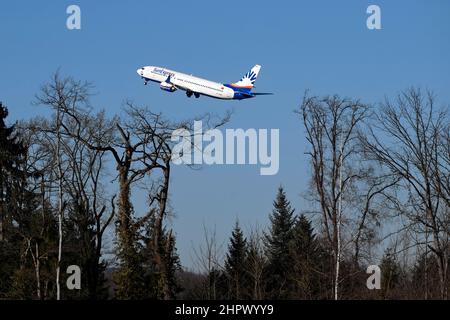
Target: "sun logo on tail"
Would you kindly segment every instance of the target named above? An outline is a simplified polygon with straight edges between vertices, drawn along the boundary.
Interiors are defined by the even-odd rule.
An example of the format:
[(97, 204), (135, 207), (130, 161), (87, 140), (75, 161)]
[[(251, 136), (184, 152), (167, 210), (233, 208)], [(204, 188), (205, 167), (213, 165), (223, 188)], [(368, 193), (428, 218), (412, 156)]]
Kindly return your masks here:
[(251, 84), (255, 84), (254, 83), (256, 80), (257, 76), (255, 72), (254, 71), (250, 71), (240, 80), (243, 81), (246, 79), (250, 80)]

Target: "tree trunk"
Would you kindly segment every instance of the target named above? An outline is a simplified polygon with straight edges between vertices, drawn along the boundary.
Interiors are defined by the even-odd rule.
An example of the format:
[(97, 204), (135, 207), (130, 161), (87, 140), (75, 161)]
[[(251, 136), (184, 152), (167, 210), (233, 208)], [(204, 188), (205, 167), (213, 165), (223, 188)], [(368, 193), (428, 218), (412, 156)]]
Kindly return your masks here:
[(58, 234), (59, 238), (58, 243), (58, 256), (56, 272), (56, 280), (57, 296), (57, 300), (61, 300), (60, 277), (60, 270), (62, 255), (62, 244), (63, 238), (62, 240), (63, 235), (62, 230), (63, 201), (62, 178), (63, 180), (62, 173), (62, 169), (60, 149), (61, 145), (61, 135), (60, 128), (61, 124), (60, 113), (60, 109), (58, 106), (57, 113), (57, 158), (58, 180)]
[(42, 299), (41, 290), (40, 270), (40, 265), (39, 246), (37, 242), (36, 241), (35, 248), (35, 257), (36, 255), (35, 270), (36, 279), (37, 295), (38, 299), (40, 300)]
[[(159, 196), (159, 210), (158, 215), (155, 221), (155, 226), (154, 243), (153, 247), (155, 252), (154, 253), (154, 261), (160, 273), (163, 290), (163, 299), (167, 300), (171, 299), (171, 295), (169, 286), (168, 281), (168, 272), (166, 262), (166, 260), (170, 254), (168, 246), (163, 243), (163, 223), (165, 215), (167, 203), (169, 185), (170, 173), (170, 167), (168, 163), (167, 165), (163, 170), (164, 180)], [(167, 240), (170, 244), (170, 234)], [(165, 248), (164, 252), (160, 252), (162, 248)]]
[[(4, 239), (4, 201), (3, 197), (4, 197), (3, 183), (2, 172), (0, 172), (0, 241), (3, 241)], [(0, 169), (1, 171), (1, 167)]]
[[(118, 235), (119, 237), (119, 242), (122, 246), (122, 248), (126, 254), (124, 258), (127, 260), (128, 255), (134, 252), (134, 248), (133, 243), (131, 225), (131, 214), (130, 191), (130, 185), (128, 179), (128, 172), (129, 172), (127, 164), (120, 166), (119, 173), (119, 196), (118, 203), (119, 225)], [(123, 261), (127, 264), (131, 261)]]

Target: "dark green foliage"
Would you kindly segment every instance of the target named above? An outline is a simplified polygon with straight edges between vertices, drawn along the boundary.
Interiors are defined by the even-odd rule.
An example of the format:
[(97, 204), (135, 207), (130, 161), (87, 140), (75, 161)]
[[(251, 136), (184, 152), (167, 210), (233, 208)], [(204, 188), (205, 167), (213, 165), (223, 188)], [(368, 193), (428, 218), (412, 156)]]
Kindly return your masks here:
[(295, 287), (294, 298), (311, 299), (318, 296), (320, 291), (319, 272), (324, 271), (321, 267), (321, 260), (322, 260), (320, 243), (317, 240), (310, 222), (302, 213), (297, 219), (293, 231), (293, 241), (292, 239), (290, 250), (293, 262), (291, 276), (290, 280), (294, 283)]
[[(437, 289), (439, 288), (439, 275), (438, 266), (435, 258), (430, 252), (424, 253), (419, 256), (412, 270), (412, 275), (411, 279), (412, 285), (412, 290), (420, 295), (416, 298), (423, 299), (440, 299), (440, 293)], [(450, 281), (449, 279), (448, 287), (450, 288)]]
[(16, 246), (17, 242), (15, 241), (0, 241), (0, 300), (8, 297), (13, 285), (12, 281), (12, 277), (16, 271), (19, 267), (20, 252), (18, 247)]
[[(62, 261), (62, 269), (64, 270), (70, 265), (77, 265), (81, 268), (83, 276), (81, 280), (81, 290), (65, 290), (64, 296), (69, 299), (92, 299), (90, 300), (104, 299), (108, 297), (104, 273), (107, 266), (106, 261), (101, 261), (98, 250), (96, 240), (95, 222), (93, 218), (93, 214), (85, 205), (80, 205), (80, 201), (73, 201), (68, 211), (68, 216), (65, 220), (64, 227), (64, 240), (63, 249), (64, 253)], [(63, 279), (66, 277), (64, 273)]]
[[(19, 221), (16, 234), (20, 235), (20, 241), (17, 242), (20, 253), (20, 267), (11, 278), (13, 283), (9, 296), (18, 299), (54, 299), (56, 294), (55, 290), (55, 268), (57, 261), (57, 223), (56, 216), (49, 205), (45, 203), (43, 207), (36, 207), (23, 211), (24, 215)], [(36, 272), (39, 272), (39, 281), (37, 276)]]
[(228, 282), (228, 299), (243, 299), (246, 295), (246, 288), (248, 284), (247, 269), (246, 262), (247, 264), (247, 241), (243, 234), (243, 233), (239, 226), (237, 221), (232, 233), (228, 247), (228, 252), (226, 256), (225, 267), (225, 272)]
[(380, 265), (381, 273), (381, 294), (383, 299), (395, 298), (396, 290), (400, 283), (402, 275), (402, 271), (400, 266), (392, 249), (388, 248), (385, 252)]
[(294, 211), (286, 197), (284, 190), (280, 187), (274, 204), (274, 208), (270, 217), (271, 225), (269, 231), (265, 238), (267, 266), (264, 273), (265, 297), (272, 299), (323, 299), (328, 297), (331, 280), (327, 276), (332, 269), (330, 252), (315, 235), (312, 225), (305, 215), (295, 216)]
[(280, 186), (276, 199), (273, 204), (274, 208), (270, 217), (271, 226), (268, 233), (265, 238), (266, 246), (266, 254), (268, 259), (267, 274), (267, 284), (266, 291), (270, 299), (284, 299), (289, 298), (290, 292), (292, 292), (292, 284), (289, 273), (292, 269), (293, 261), (290, 253), (291, 249), (291, 245), (294, 238), (293, 226), (295, 222), (294, 211), (286, 197), (284, 190)]
[(136, 232), (132, 232), (133, 238), (128, 240), (132, 243), (128, 243), (125, 247), (120, 241), (116, 243), (117, 248), (116, 251), (119, 265), (115, 271), (113, 277), (115, 284), (115, 298), (120, 300), (139, 299), (149, 298), (149, 291), (153, 287), (149, 287), (148, 281), (144, 272), (144, 257), (142, 253), (142, 246), (139, 242), (139, 238)]
[(14, 126), (8, 127), (5, 122), (8, 115), (8, 110), (0, 101), (0, 298), (8, 293), (12, 287), (12, 277), (16, 270), (20, 269), (20, 238), (17, 234), (17, 225), (13, 224), (19, 213), (20, 203), (22, 202), (20, 189), (23, 187), (25, 178), (24, 173), (21, 169), (25, 155), (25, 149), (21, 143), (17, 139)]
[(177, 274), (181, 269), (181, 264), (179, 256), (177, 252), (175, 236), (171, 232), (165, 236), (164, 242), (166, 243), (166, 250), (164, 251), (165, 263), (166, 265), (167, 279), (169, 291), (169, 298), (174, 299), (175, 297), (182, 289), (178, 283)]
[(206, 290), (207, 294), (202, 298), (209, 300), (220, 300), (227, 299), (228, 294), (229, 284), (227, 277), (223, 271), (217, 269), (214, 266), (207, 276), (206, 284), (207, 284)]
[[(171, 230), (162, 229), (162, 234), (159, 235), (155, 227), (155, 219), (152, 217), (147, 223), (145, 229), (145, 235), (142, 240), (144, 244), (140, 252), (142, 259), (142, 268), (144, 276), (143, 282), (147, 284), (146, 298), (155, 299), (174, 299), (180, 293), (181, 289), (178, 283), (177, 273), (181, 270), (180, 260), (176, 248), (176, 242)], [(160, 237), (157, 242), (155, 237)]]

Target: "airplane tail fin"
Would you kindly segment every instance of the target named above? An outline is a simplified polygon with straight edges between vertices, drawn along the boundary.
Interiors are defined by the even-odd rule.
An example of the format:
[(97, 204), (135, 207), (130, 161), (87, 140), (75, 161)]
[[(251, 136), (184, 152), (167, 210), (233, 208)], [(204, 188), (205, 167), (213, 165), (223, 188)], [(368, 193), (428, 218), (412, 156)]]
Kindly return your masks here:
[(252, 69), (245, 74), (238, 82), (231, 84), (231, 86), (238, 88), (251, 90), (253, 87), (258, 75), (261, 68), (261, 66), (259, 65), (255, 65)]

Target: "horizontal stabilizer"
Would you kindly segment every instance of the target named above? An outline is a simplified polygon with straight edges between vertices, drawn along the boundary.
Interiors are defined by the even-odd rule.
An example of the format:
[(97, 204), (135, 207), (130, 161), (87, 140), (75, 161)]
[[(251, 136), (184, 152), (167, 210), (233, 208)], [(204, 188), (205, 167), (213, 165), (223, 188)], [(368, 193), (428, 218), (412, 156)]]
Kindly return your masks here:
[(259, 95), (273, 95), (273, 93), (256, 93), (250, 92), (238, 91), (238, 93), (239, 95), (244, 96), (248, 98), (250, 98), (255, 97)]

